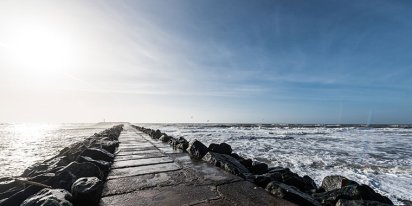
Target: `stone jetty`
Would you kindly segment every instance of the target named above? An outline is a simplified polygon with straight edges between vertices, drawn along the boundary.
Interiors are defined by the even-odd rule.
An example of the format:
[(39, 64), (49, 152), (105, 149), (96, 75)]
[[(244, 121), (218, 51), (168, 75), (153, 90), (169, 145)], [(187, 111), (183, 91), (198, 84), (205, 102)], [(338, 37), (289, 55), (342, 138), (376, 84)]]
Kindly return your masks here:
[(388, 198), (377, 193), (370, 187), (337, 175), (326, 176), (319, 188), (309, 176), (300, 176), (287, 168), (277, 167), (269, 167), (267, 164), (239, 156), (227, 143), (213, 143), (207, 146), (197, 140), (188, 141), (183, 137), (173, 137), (157, 130), (126, 124), (112, 127), (74, 144), (64, 149), (55, 157), (27, 168), (20, 177), (0, 179), (0, 205), (12, 206), (16, 205), (29, 206), (46, 205), (51, 206), (92, 205), (110, 205), (123, 206), (146, 205), (283, 205), (334, 206), (385, 206), (394, 204)]
[(295, 204), (272, 195), (263, 189), (242, 178), (226, 172), (203, 161), (198, 161), (191, 159), (189, 155), (178, 149), (173, 149), (170, 145), (159, 140), (154, 140), (148, 135), (126, 124), (119, 138), (120, 143), (110, 172), (105, 183), (101, 200), (99, 204), (103, 206), (110, 205), (124, 206), (145, 205), (260, 205), (295, 205)]

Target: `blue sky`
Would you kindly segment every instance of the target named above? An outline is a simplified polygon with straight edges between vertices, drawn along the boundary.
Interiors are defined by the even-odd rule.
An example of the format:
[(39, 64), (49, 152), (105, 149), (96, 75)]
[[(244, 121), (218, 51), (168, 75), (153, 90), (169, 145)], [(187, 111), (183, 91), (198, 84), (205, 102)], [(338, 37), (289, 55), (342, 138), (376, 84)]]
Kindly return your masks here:
[[(49, 45), (50, 49), (43, 52), (44, 56), (56, 55), (60, 62), (32, 61), (43, 74), (33, 78), (33, 70), (20, 68), (29, 67), (6, 61), (10, 58), (0, 58), (3, 74), (0, 93), (8, 98), (0, 104), (3, 122), (14, 121), (48, 121), (73, 122), (106, 120), (141, 122), (242, 122), (303, 123), (412, 123), (412, 43), (410, 39), (412, 32), (412, 3), (405, 1), (285, 1), (196, 1), (170, 0), (161, 1), (44, 1), (36, 4), (28, 2), (24, 4), (2, 3), (5, 10), (0, 15), (0, 31), (14, 31), (7, 26), (20, 24), (29, 20), (39, 27), (49, 29), (38, 36), (47, 36), (51, 33), (58, 37), (55, 42), (63, 42), (65, 46), (54, 49), (48, 39), (26, 38)], [(11, 54), (8, 49), (13, 47), (13, 38), (0, 35), (0, 53), (3, 57)], [(22, 99), (32, 100), (29, 106), (22, 103)], [(23, 61), (25, 56), (20, 55), (18, 61)], [(34, 52), (39, 45), (32, 45)]]

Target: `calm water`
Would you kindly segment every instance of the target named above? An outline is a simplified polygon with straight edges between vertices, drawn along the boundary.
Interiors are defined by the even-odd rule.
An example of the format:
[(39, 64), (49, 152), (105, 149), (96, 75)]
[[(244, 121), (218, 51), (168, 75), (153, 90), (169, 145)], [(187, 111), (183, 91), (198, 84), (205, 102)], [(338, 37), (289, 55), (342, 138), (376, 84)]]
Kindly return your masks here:
[(37, 162), (43, 161), (57, 154), (62, 149), (70, 144), (83, 139), (112, 126), (112, 124), (106, 123), (100, 123), (98, 124), (0, 124), (0, 177), (11, 176), (18, 176), (28, 167)]
[(333, 174), (343, 175), (358, 182), (366, 184), (386, 195), (396, 202), (398, 198), (412, 200), (412, 129), (396, 128), (371, 128), (349, 127), (334, 128), (320, 127), (294, 127), (264, 126), (219, 125), (157, 124), (147, 124), (143, 126), (158, 128), (172, 136), (183, 136), (189, 140), (196, 138), (205, 144), (225, 142), (231, 145), (234, 150), (242, 156), (265, 162), (272, 166), (280, 166), (287, 167), (298, 174), (311, 176), (319, 185), (325, 176)]

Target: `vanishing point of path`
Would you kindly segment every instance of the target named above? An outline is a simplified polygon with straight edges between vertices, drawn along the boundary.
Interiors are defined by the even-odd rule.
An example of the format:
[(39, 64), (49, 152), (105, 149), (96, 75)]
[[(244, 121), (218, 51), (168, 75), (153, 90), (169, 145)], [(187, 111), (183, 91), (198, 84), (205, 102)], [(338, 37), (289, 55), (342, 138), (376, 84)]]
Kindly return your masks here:
[(279, 199), (271, 195), (264, 190), (247, 181), (226, 172), (205, 162), (191, 160), (187, 154), (177, 150), (173, 150), (171, 146), (160, 141), (153, 140), (147, 135), (126, 124), (119, 138), (120, 143), (111, 171), (108, 175), (100, 205), (104, 206), (109, 205), (124, 206), (147, 205), (260, 205), (295, 205), (285, 200)]

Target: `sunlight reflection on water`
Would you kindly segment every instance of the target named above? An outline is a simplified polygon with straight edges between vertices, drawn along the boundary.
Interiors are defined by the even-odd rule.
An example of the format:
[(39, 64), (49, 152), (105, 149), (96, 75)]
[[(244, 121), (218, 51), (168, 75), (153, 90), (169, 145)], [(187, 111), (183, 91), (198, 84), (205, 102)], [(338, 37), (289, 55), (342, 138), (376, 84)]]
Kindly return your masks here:
[(57, 154), (60, 150), (74, 142), (75, 142), (90, 136), (110, 126), (107, 124), (43, 124), (25, 123), (23, 124), (0, 124), (0, 166), (0, 177), (11, 176), (18, 176), (28, 167), (37, 162), (43, 161)]

